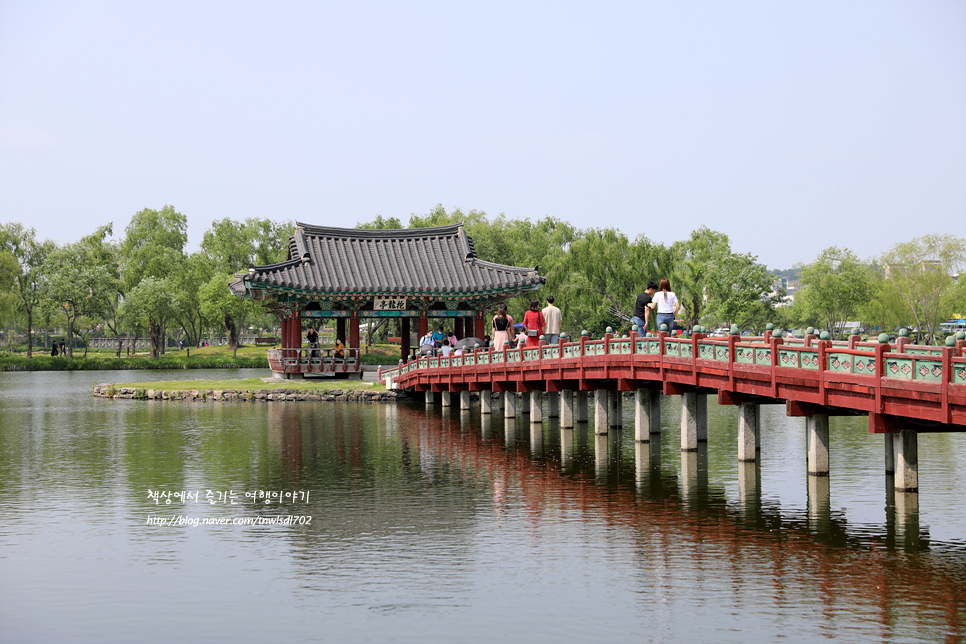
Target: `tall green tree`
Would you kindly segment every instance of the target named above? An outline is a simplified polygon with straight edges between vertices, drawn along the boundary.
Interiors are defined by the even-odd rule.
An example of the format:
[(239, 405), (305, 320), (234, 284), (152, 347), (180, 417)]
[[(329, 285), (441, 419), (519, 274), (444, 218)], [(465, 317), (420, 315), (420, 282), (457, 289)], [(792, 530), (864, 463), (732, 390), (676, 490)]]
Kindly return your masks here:
[(173, 281), (178, 308), (177, 320), (180, 325), (188, 347), (198, 346), (205, 328), (208, 322), (202, 311), (202, 288), (214, 272), (212, 259), (202, 252), (196, 252), (187, 256), (183, 264), (183, 270), (177, 275), (173, 277)]
[(109, 239), (113, 234), (113, 222), (99, 227), (92, 233), (82, 238), (79, 243), (87, 249), (93, 263), (102, 268), (104, 274), (102, 303), (104, 307), (101, 316), (106, 328), (114, 337), (117, 344), (116, 356), (120, 356), (123, 342), (121, 335), (119, 312), (124, 296), (124, 286), (121, 274), (120, 253), (119, 244)]
[[(184, 259), (184, 247), (187, 241), (187, 221), (184, 215), (176, 211), (173, 206), (167, 205), (160, 210), (145, 209), (135, 214), (125, 230), (125, 236), (121, 243), (122, 268), (125, 292), (131, 292), (147, 277), (155, 278), (152, 289), (160, 282), (172, 284), (164, 278), (181, 272)], [(152, 315), (148, 319), (151, 326), (149, 332), (152, 339), (152, 354), (161, 354), (165, 351), (166, 325), (172, 318), (167, 315)], [(158, 323), (162, 325), (157, 329), (153, 325)]]
[(858, 314), (865, 326), (871, 330), (875, 328), (889, 330), (896, 329), (902, 326), (914, 326), (912, 314), (899, 293), (889, 285), (885, 278), (885, 270), (880, 260), (876, 260), (869, 263), (869, 298), (858, 307)]
[(201, 245), (204, 252), (213, 262), (215, 270), (229, 274), (246, 270), (249, 264), (267, 265), (284, 261), (288, 258), (288, 241), (294, 231), (294, 225), (290, 222), (277, 222), (266, 219), (249, 218), (242, 222), (226, 218), (212, 222), (211, 226), (205, 233)]
[(670, 279), (672, 289), (676, 292), (692, 326), (699, 323), (704, 312), (708, 283), (714, 274), (716, 265), (722, 265), (731, 254), (730, 241), (727, 235), (710, 229), (704, 225), (692, 232), (688, 240), (676, 242), (672, 245), (674, 256), (674, 272)]
[(800, 281), (802, 286), (796, 298), (796, 307), (799, 319), (804, 323), (828, 330), (832, 334), (839, 332), (841, 323), (856, 319), (861, 308), (869, 299), (872, 280), (870, 266), (861, 260), (850, 250), (832, 246), (823, 250), (815, 261), (800, 266)]
[(919, 330), (926, 333), (927, 343), (933, 343), (940, 324), (951, 315), (959, 293), (952, 275), (962, 270), (966, 264), (966, 240), (950, 234), (923, 236), (897, 244), (881, 258), (884, 269), (884, 279), (887, 287), (899, 294), (906, 308), (912, 315)]
[(406, 227), (402, 225), (401, 220), (395, 217), (384, 218), (382, 215), (377, 215), (372, 221), (366, 222), (361, 222), (356, 224), (355, 228), (360, 229), (387, 230), (385, 229), (402, 229)]
[(65, 317), (68, 343), (67, 350), (69, 357), (73, 357), (74, 338), (78, 319), (84, 316), (94, 319), (102, 318), (108, 307), (108, 300), (116, 291), (116, 286), (107, 268), (99, 259), (90, 245), (83, 240), (72, 244), (68, 244), (51, 252), (46, 261), (44, 276), (45, 293), (52, 307)]
[[(249, 264), (264, 265), (284, 261), (288, 256), (288, 240), (295, 227), (291, 224), (251, 218), (242, 223), (226, 218), (214, 222), (203, 238), (202, 249), (208, 261), (208, 274), (206, 279), (199, 283), (197, 312), (206, 319), (223, 327), (229, 339), (229, 345), (233, 351), (237, 351), (240, 335), (239, 330), (245, 318), (254, 314), (254, 306), (229, 292), (227, 287), (235, 272), (244, 270)], [(217, 285), (224, 285), (224, 292), (217, 292)]]
[(236, 296), (229, 291), (228, 285), (233, 276), (226, 273), (218, 273), (202, 286), (200, 296), (202, 313), (207, 319), (218, 322), (224, 329), (228, 337), (228, 345), (236, 356), (239, 345), (239, 331), (247, 315), (253, 313), (253, 305), (251, 301)]
[(122, 267), (126, 288), (131, 289), (146, 277), (163, 278), (179, 270), (184, 257), (184, 247), (187, 241), (187, 219), (183, 214), (176, 212), (172, 206), (166, 205), (161, 210), (145, 209), (135, 214), (125, 230), (125, 236), (121, 243), (123, 263)]
[[(773, 300), (769, 297), (774, 281), (773, 274), (763, 265), (758, 263), (756, 255), (729, 253), (715, 256), (710, 265), (711, 269), (705, 280), (707, 297), (706, 312), (717, 319), (717, 323), (729, 326), (736, 323), (740, 328), (752, 327), (759, 331), (768, 322), (767, 318), (774, 307)], [(780, 292), (778, 301), (785, 295)]]
[[(16, 221), (6, 224), (0, 224), (0, 250), (6, 254), (8, 267), (13, 273), (12, 278), (16, 307), (27, 315), (27, 356), (32, 358), (33, 342), (33, 317), (36, 308), (42, 305), (45, 295), (43, 291), (43, 269), (46, 258), (55, 248), (55, 244), (48, 240), (38, 242), (35, 229), (25, 227)], [(10, 257), (14, 258), (16, 266), (10, 264)]]
[(609, 324), (619, 325), (621, 319), (633, 315), (633, 304), (641, 287), (639, 267), (641, 263), (636, 247), (624, 234), (613, 228), (583, 230), (570, 246), (566, 265), (568, 270), (566, 279), (561, 290), (567, 293), (558, 306), (567, 312), (568, 332), (576, 333), (583, 329), (573, 328), (573, 321), (579, 321), (581, 326), (596, 334)]
[(164, 330), (168, 322), (176, 318), (179, 312), (179, 307), (175, 291), (175, 285), (171, 278), (159, 278), (152, 276), (146, 276), (134, 288), (129, 291), (125, 300), (125, 306), (127, 315), (135, 316), (146, 321), (151, 341), (151, 357), (156, 359), (160, 356), (165, 339)]

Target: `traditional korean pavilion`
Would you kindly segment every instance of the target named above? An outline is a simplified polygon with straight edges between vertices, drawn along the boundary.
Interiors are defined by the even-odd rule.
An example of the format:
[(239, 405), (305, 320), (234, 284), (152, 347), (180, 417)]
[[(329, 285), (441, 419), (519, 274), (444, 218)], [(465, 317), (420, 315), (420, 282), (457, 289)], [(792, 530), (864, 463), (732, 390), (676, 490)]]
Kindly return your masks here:
[(316, 366), (302, 348), (302, 319), (337, 319), (336, 336), (345, 343), (357, 366), (360, 343), (360, 320), (387, 317), (401, 317), (401, 357), (409, 356), (411, 321), (416, 320), (420, 337), (444, 319), (454, 319), (457, 337), (483, 337), (487, 331), (487, 317), (501, 302), (541, 288), (545, 280), (535, 269), (490, 263), (477, 257), (474, 245), (463, 224), (425, 228), (377, 230), (322, 227), (299, 222), (289, 242), (289, 260), (277, 264), (250, 267), (247, 273), (237, 273), (229, 286), (233, 294), (259, 301), (281, 320), (282, 348), (279, 356), (268, 352), (274, 370), (289, 373), (327, 371), (325, 361)]

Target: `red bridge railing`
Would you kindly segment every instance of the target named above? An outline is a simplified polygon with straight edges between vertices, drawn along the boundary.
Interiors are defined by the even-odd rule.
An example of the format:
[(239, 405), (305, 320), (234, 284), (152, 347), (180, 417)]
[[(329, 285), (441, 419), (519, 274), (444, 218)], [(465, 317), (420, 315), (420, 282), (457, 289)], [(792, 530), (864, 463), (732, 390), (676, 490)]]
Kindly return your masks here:
[(889, 417), (912, 418), (953, 431), (966, 430), (966, 340), (959, 340), (953, 347), (930, 347), (911, 345), (901, 337), (897, 343), (860, 342), (857, 336), (846, 342), (834, 342), (810, 336), (798, 341), (767, 335), (753, 338), (713, 338), (697, 332), (691, 338), (671, 337), (665, 333), (641, 337), (634, 333), (627, 337), (581, 338), (577, 341), (496, 351), (477, 349), (463, 355), (446, 357), (422, 357), (379, 374), (391, 387), (425, 391), (499, 390), (504, 391), (619, 389), (624, 391), (661, 385), (666, 393), (679, 393), (683, 388), (713, 390), (760, 399), (764, 402), (789, 402), (833, 408), (849, 413), (869, 413), (871, 431), (891, 431), (887, 425)]

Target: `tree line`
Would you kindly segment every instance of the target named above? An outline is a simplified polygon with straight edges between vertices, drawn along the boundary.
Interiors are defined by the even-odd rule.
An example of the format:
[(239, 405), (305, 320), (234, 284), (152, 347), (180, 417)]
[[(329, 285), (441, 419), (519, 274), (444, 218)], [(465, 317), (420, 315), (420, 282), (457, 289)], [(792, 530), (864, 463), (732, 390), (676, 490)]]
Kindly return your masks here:
[[(476, 210), (447, 212), (440, 205), (426, 215), (412, 215), (408, 223), (410, 228), (464, 223), (480, 257), (499, 263), (537, 268), (547, 279), (544, 292), (555, 296), (563, 315), (564, 330), (574, 336), (585, 330), (597, 336), (607, 327), (627, 328), (636, 298), (648, 281), (668, 278), (682, 305), (682, 314), (689, 326), (700, 324), (710, 328), (735, 325), (759, 335), (770, 322), (781, 328), (815, 327), (842, 336), (844, 322), (859, 321), (864, 327), (894, 330), (902, 326), (919, 329), (924, 342), (935, 343), (943, 320), (966, 313), (966, 284), (952, 278), (966, 263), (966, 240), (950, 235), (929, 235), (897, 244), (879, 257), (862, 261), (848, 248), (833, 247), (823, 250), (815, 260), (784, 270), (769, 270), (752, 254), (735, 252), (727, 235), (701, 225), (687, 239), (664, 245), (641, 235), (631, 240), (616, 227), (580, 229), (550, 216), (536, 221), (508, 219), (502, 214), (493, 219)], [(362, 228), (405, 228), (400, 219), (379, 217), (356, 226)], [(792, 303), (778, 278), (799, 275), (801, 287)], [(509, 306), (512, 317), (520, 320), (527, 307), (526, 298), (519, 298)]]
[[(949, 235), (931, 235), (898, 244), (881, 257), (863, 262), (850, 249), (827, 248), (812, 262), (795, 266), (803, 286), (790, 306), (774, 274), (751, 254), (734, 252), (727, 235), (701, 225), (686, 239), (665, 245), (641, 235), (631, 239), (614, 227), (579, 229), (559, 218), (511, 219), (502, 214), (491, 218), (481, 211), (446, 211), (440, 204), (425, 215), (410, 215), (408, 228), (464, 223), (480, 258), (497, 263), (537, 268), (547, 281), (542, 295), (554, 294), (563, 314), (563, 330), (574, 336), (585, 330), (597, 336), (607, 327), (628, 328), (636, 298), (649, 280), (669, 279), (683, 306), (681, 315), (689, 325), (737, 326), (760, 334), (769, 321), (780, 327), (813, 326), (836, 333), (845, 321), (860, 320), (869, 326), (891, 329), (902, 325), (918, 327), (932, 343), (943, 320), (966, 307), (966, 288), (951, 277), (966, 260), (966, 240)], [(237, 348), (241, 329), (252, 322), (271, 328), (276, 322), (259, 305), (229, 293), (227, 285), (236, 271), (286, 260), (294, 223), (251, 218), (244, 221), (215, 220), (205, 233), (199, 251), (186, 253), (187, 220), (171, 206), (137, 212), (118, 239), (113, 239), (113, 224), (104, 225), (76, 242), (61, 246), (37, 238), (34, 230), (16, 222), (0, 225), (0, 322), (3, 328), (18, 327), (27, 331), (27, 352), (33, 353), (33, 329), (63, 328), (68, 338), (87, 338), (95, 329), (116, 339), (118, 356), (125, 337), (150, 337), (152, 357), (162, 354), (173, 336), (194, 347), (213, 328), (228, 336), (230, 348)], [(379, 216), (356, 227), (374, 229), (407, 228), (400, 219)], [(528, 297), (508, 301), (512, 316), (521, 320)]]
[[(207, 330), (217, 329), (227, 334), (230, 348), (237, 349), (242, 325), (266, 313), (253, 303), (230, 294), (227, 285), (235, 271), (244, 270), (250, 263), (269, 264), (287, 259), (288, 241), (295, 224), (254, 218), (239, 222), (228, 219), (216, 220), (206, 232), (199, 251), (187, 254), (187, 218), (169, 205), (159, 210), (145, 209), (135, 214), (119, 239), (113, 240), (113, 224), (103, 225), (77, 242), (59, 246), (48, 240), (37, 240), (35, 230), (17, 222), (0, 225), (0, 294), (4, 327), (21, 326), (27, 331), (27, 354), (33, 355), (33, 329), (63, 328), (68, 339), (67, 354), (73, 358), (73, 338), (85, 339), (95, 328), (116, 339), (119, 356), (125, 337), (150, 337), (152, 358), (164, 353), (168, 338), (178, 336), (189, 346), (198, 346)], [(273, 321), (258, 320), (273, 327)]]

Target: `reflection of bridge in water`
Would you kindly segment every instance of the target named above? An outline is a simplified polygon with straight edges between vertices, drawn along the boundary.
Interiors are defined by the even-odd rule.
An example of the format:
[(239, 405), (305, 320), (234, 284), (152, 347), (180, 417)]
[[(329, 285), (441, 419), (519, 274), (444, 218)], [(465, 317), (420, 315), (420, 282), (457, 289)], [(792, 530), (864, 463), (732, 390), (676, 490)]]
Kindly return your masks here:
[(870, 432), (885, 434), (885, 472), (893, 475), (896, 491), (918, 492), (918, 432), (966, 432), (966, 340), (962, 336), (946, 347), (915, 346), (902, 336), (895, 344), (861, 342), (857, 335), (846, 342), (834, 342), (811, 335), (801, 340), (773, 337), (769, 330), (764, 337), (719, 339), (696, 333), (690, 338), (675, 338), (663, 332), (657, 336), (604, 337), (529, 348), (477, 351), (462, 356), (422, 358), (379, 374), (390, 387), (425, 393), (427, 404), (451, 405), (450, 395), (458, 392), (460, 408), (469, 408), (471, 392), (480, 392), (482, 414), (492, 414), (493, 394), (500, 394), (505, 418), (517, 416), (518, 395), (522, 396), (522, 414), (529, 414), (532, 423), (543, 420), (543, 392), (547, 392), (547, 414), (567, 428), (588, 420), (589, 392), (593, 392), (595, 432), (602, 434), (621, 423), (622, 392), (635, 392), (635, 439), (645, 444), (660, 428), (661, 394), (682, 396), (681, 448), (692, 452), (707, 439), (707, 393), (717, 393), (718, 404), (740, 406), (738, 457), (742, 462), (755, 462), (760, 448), (759, 426), (760, 404), (785, 404), (788, 415), (806, 417), (809, 474), (820, 477), (829, 475), (828, 416), (868, 414)]
[[(798, 515), (762, 499), (759, 463), (739, 463), (738, 500), (729, 500), (722, 488), (708, 482), (707, 448), (681, 453), (680, 474), (672, 467), (661, 467), (660, 435), (634, 445), (634, 465), (623, 462), (622, 431), (593, 436), (587, 423), (564, 429), (557, 420), (538, 424), (446, 408), (436, 411), (389, 405), (378, 407), (379, 433), (398, 445), (400, 463), (424, 462), (432, 469), (457, 471), (470, 485), (484, 481), (490, 492), (492, 513), (502, 515), (518, 503), (530, 517), (576, 514), (575, 519), (595, 518), (587, 525), (634, 531), (641, 574), (626, 583), (673, 587), (686, 582), (673, 576), (671, 558), (686, 559), (698, 591), (728, 586), (736, 614), (766, 602), (780, 610), (806, 602), (822, 605), (817, 612), (830, 618), (844, 601), (861, 607), (885, 634), (908, 620), (919, 620), (924, 632), (940, 633), (936, 641), (960, 642), (966, 634), (966, 575), (961, 552), (929, 553), (928, 539), (920, 527), (916, 495), (896, 493), (883, 526), (853, 526), (831, 508), (827, 477), (809, 477), (807, 509)], [(307, 417), (294, 408), (278, 405), (276, 423), (282, 428), (285, 457), (295, 476), (303, 476), (308, 454), (302, 455), (303, 441), (313, 434), (301, 425)], [(349, 435), (341, 431), (332, 458), (346, 471), (357, 471), (366, 460), (364, 451), (378, 449), (356, 429)], [(411, 516), (403, 524), (422, 525), (418, 518)], [(352, 517), (339, 519), (343, 530)], [(360, 489), (372, 484), (359, 480)]]

